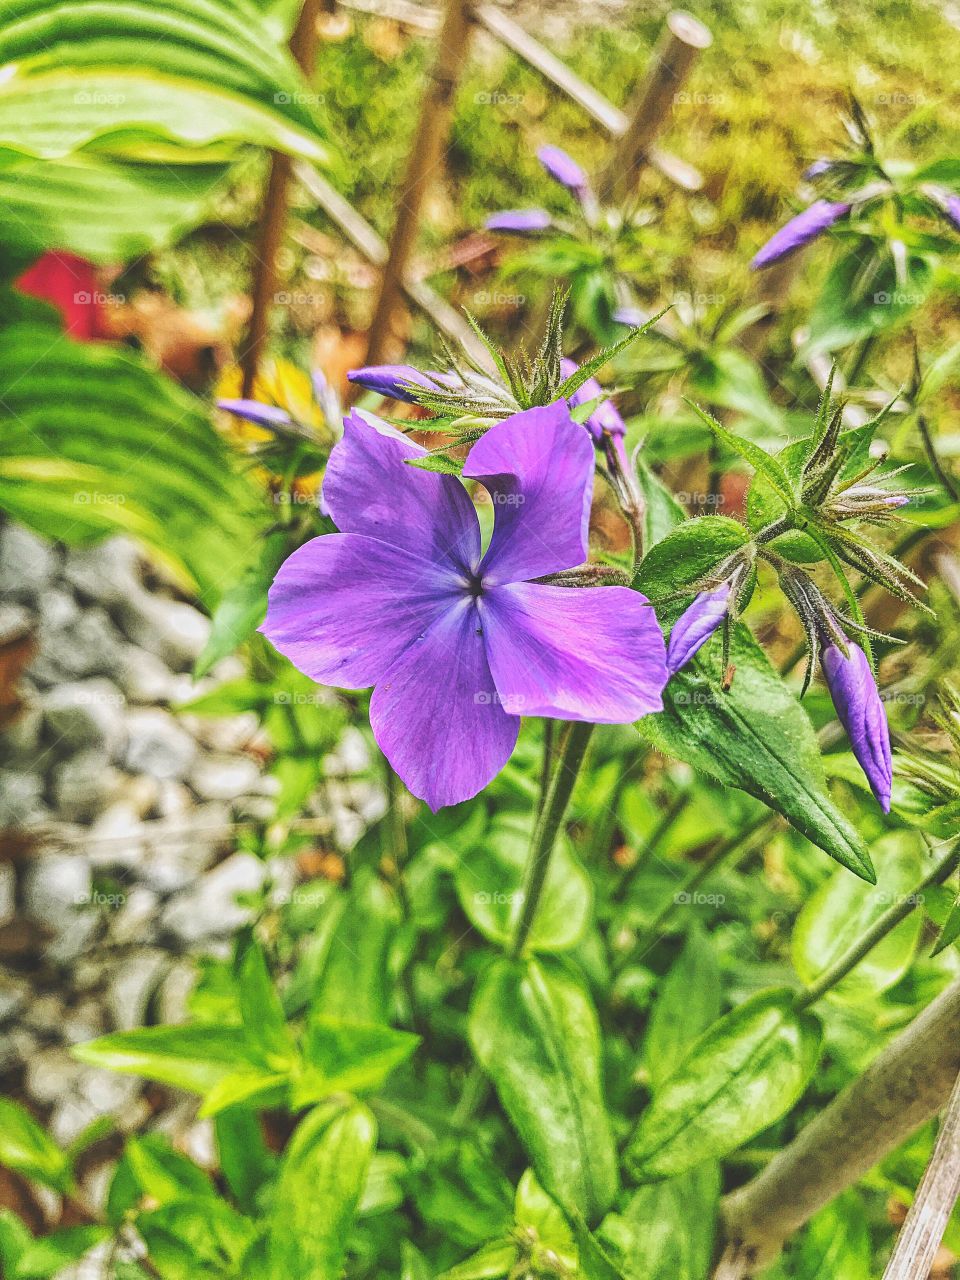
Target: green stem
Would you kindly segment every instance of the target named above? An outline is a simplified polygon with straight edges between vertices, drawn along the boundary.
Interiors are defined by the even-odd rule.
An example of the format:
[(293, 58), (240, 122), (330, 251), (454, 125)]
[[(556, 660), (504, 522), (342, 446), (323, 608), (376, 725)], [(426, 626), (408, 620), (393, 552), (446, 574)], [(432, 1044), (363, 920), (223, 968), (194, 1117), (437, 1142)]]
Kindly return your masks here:
[(929, 425), (924, 414), (920, 413), (917, 418), (918, 429), (930, 467), (936, 477), (953, 502), (960, 501), (960, 487), (950, 474), (946, 470), (938, 454)]
[(622, 901), (627, 895), (637, 875), (649, 856), (655, 852), (685, 806), (689, 797), (684, 791), (674, 798), (662, 814), (646, 845), (645, 853), (638, 853), (636, 859), (623, 873), (611, 896), (614, 901)]
[(533, 833), (524, 878), (521, 912), (509, 953), (516, 958), (521, 954), (529, 936), (543, 890), (553, 849), (594, 728), (592, 724), (573, 721), (568, 730)]
[(799, 1011), (809, 1007), (843, 979), (893, 929), (915, 910), (923, 902), (923, 890), (943, 883), (960, 864), (960, 842), (957, 842), (949, 852), (917, 886), (910, 894), (905, 895), (878, 918), (860, 939), (842, 956), (821, 975), (819, 979), (796, 997), (795, 1006)]

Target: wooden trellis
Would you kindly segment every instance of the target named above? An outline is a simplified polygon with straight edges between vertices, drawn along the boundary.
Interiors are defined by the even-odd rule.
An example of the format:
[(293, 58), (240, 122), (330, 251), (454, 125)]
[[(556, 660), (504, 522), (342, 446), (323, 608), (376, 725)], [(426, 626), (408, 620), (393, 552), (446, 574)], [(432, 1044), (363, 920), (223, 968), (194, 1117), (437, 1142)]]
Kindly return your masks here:
[[(424, 9), (405, 0), (340, 0), (346, 7), (393, 16), (422, 30), (438, 31), (436, 55), (424, 94), (419, 122), (398, 196), (398, 215), (388, 244), (314, 168), (302, 161), (293, 167), (298, 180), (368, 261), (382, 268), (381, 284), (368, 337), (367, 363), (380, 363), (389, 352), (392, 325), (404, 295), (425, 312), (451, 338), (466, 345), (479, 360), (488, 356), (460, 315), (423, 282), (411, 278), (409, 268), (415, 248), (424, 197), (443, 158), (456, 93), (465, 67), (472, 27), (482, 28), (545, 77), (557, 89), (582, 107), (613, 140), (611, 155), (599, 181), (601, 193), (621, 197), (646, 163), (686, 190), (696, 190), (703, 184), (697, 169), (655, 145), (666, 123), (675, 94), (681, 89), (699, 53), (711, 44), (711, 33), (699, 20), (680, 10), (669, 14), (661, 37), (627, 111), (623, 112), (493, 4), (448, 0), (444, 10)], [(266, 315), (274, 288), (277, 226), (285, 208), (286, 168), (277, 156), (269, 185), (260, 235), (260, 267), (244, 365), (246, 386), (251, 386), (266, 331)]]

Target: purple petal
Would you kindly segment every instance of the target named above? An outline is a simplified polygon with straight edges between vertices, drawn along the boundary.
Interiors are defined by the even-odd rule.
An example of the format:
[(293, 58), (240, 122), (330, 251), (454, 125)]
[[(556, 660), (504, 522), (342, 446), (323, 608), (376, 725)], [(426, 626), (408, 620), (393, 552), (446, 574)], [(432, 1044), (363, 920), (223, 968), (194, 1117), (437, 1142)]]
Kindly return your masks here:
[(701, 593), (676, 621), (671, 631), (667, 654), (667, 665), (671, 675), (688, 663), (724, 620), (731, 588), (728, 582), (713, 591)]
[(462, 475), (481, 480), (492, 496), (495, 513), (494, 533), (480, 569), (487, 586), (531, 578), (583, 564), (587, 554), (587, 539), (595, 455), (589, 437), (571, 418), (566, 403), (561, 400), (551, 405), (525, 410), (495, 425), (471, 448)]
[(555, 180), (568, 189), (578, 194), (589, 189), (589, 182), (583, 169), (560, 147), (553, 145), (545, 145), (538, 149), (537, 156), (547, 173)]
[[(626, 433), (626, 425), (611, 399), (602, 399), (584, 423), (594, 440), (599, 443), (605, 433), (613, 437), (623, 437)], [(590, 377), (573, 393), (568, 402), (572, 408), (600, 398), (604, 394), (602, 386), (596, 378)], [(561, 373), (564, 378), (571, 376), (580, 367), (572, 360), (564, 357), (561, 361)]]
[(523, 234), (547, 230), (552, 224), (551, 215), (545, 210), (537, 208), (517, 210), (505, 210), (494, 214), (487, 218), (484, 225), (487, 230)]
[(334, 521), (342, 532), (368, 535), (432, 561), (454, 564), (460, 573), (475, 570), (480, 558), (479, 524), (472, 503), (457, 477), (428, 472), (407, 465), (405, 459), (422, 456), (426, 450), (396, 434), (378, 431), (354, 412), (344, 421), (344, 435), (331, 452), (324, 479), (323, 496)]
[(641, 327), (650, 319), (650, 315), (637, 307), (625, 306), (616, 310), (613, 314), (614, 321), (632, 328)]
[(960, 197), (947, 189), (936, 185), (931, 185), (924, 188), (925, 191), (953, 225), (956, 229), (960, 229)]
[(855, 756), (862, 768), (874, 795), (884, 812), (889, 812), (892, 783), (892, 763), (889, 732), (885, 711), (870, 663), (861, 647), (848, 640), (849, 658), (845, 658), (839, 648), (831, 643), (824, 651), (821, 660), (824, 673), (838, 717), (846, 730)]
[(377, 682), (416, 637), (462, 594), (454, 573), (375, 539), (356, 534), (331, 534), (313, 539), (297, 550), (282, 564), (269, 591), (267, 615), (259, 630), (304, 673), (320, 683), (345, 688), (365, 688)]
[(833, 167), (834, 162), (826, 158), (820, 158), (810, 164), (802, 175), (803, 179), (809, 181), (815, 178), (823, 175), (830, 171)]
[(759, 269), (770, 265), (803, 246), (826, 230), (849, 211), (851, 207), (849, 203), (818, 200), (778, 230), (756, 255), (751, 264), (752, 269)]
[(668, 677), (662, 634), (653, 610), (643, 595), (624, 587), (567, 588), (531, 583), (515, 583), (486, 592), (480, 603), (491, 671), (505, 710), (523, 714), (602, 723), (627, 723), (662, 708), (662, 690)]
[(433, 810), (470, 799), (488, 784), (509, 759), (519, 733), (520, 717), (508, 714), (500, 704), (487, 660), (476, 604), (470, 597), (462, 597), (412, 643), (376, 686), (370, 702), (370, 720), (376, 740), (396, 772), (414, 795), (424, 799)]
[(365, 367), (348, 371), (347, 375), (348, 381), (379, 393), (385, 397), (415, 404), (415, 397), (405, 384), (410, 384), (430, 390), (436, 390), (435, 385), (429, 377), (409, 365), (384, 365)]
[(291, 414), (278, 406), (268, 404), (251, 399), (219, 399), (215, 402), (218, 408), (261, 426), (285, 425), (292, 422)]

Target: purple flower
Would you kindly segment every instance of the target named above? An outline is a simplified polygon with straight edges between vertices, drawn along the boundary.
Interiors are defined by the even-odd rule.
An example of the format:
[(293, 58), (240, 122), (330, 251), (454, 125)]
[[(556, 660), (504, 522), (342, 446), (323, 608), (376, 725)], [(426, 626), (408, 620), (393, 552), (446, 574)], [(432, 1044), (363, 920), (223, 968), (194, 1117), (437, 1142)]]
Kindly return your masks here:
[(632, 306), (625, 306), (617, 309), (613, 314), (614, 321), (629, 327), (641, 327), (650, 319), (650, 315), (644, 312), (640, 308)]
[(496, 521), (488, 550), (481, 557), (479, 520), (466, 490), (457, 478), (407, 466), (425, 451), (396, 433), (380, 431), (352, 414), (328, 464), (324, 492), (340, 532), (311, 540), (284, 562), (271, 588), (263, 630), (279, 650), (317, 682), (352, 689), (374, 686), (369, 712), (376, 741), (409, 789), (435, 809), (470, 799), (506, 764), (517, 739), (521, 714), (623, 724), (661, 708), (666, 674), (664, 643), (654, 614), (643, 595), (622, 587), (572, 588), (541, 584), (530, 580), (585, 562), (594, 462), (590, 441), (560, 402), (518, 413), (494, 426), (472, 447), (463, 476), (482, 481), (492, 497)]
[(589, 182), (583, 169), (560, 147), (553, 145), (544, 145), (537, 150), (537, 157), (550, 177), (581, 198), (589, 189)]
[(833, 168), (834, 162), (829, 159), (824, 158), (820, 158), (811, 163), (804, 172), (802, 176), (804, 180), (809, 181), (824, 175)]
[(289, 412), (280, 407), (251, 399), (235, 398), (237, 399), (219, 399), (215, 402), (218, 408), (260, 426), (269, 427), (276, 425), (289, 425), (293, 420)]
[(551, 213), (539, 208), (500, 211), (487, 218), (485, 224), (486, 230), (523, 234), (527, 234), (546, 230), (552, 225)]
[[(617, 440), (622, 440), (626, 433), (626, 425), (611, 399), (600, 399), (604, 394), (602, 386), (596, 378), (590, 376), (569, 398), (568, 402), (572, 408), (599, 399), (599, 403), (584, 423), (596, 443), (600, 443), (605, 433)], [(561, 375), (565, 380), (580, 368), (575, 361), (564, 357), (561, 361)]]
[(845, 658), (837, 645), (831, 643), (823, 651), (821, 663), (838, 717), (846, 730), (855, 756), (864, 772), (874, 795), (884, 812), (889, 812), (892, 783), (892, 764), (889, 731), (885, 712), (870, 663), (862, 648), (848, 640), (847, 645), (849, 656)]
[(383, 365), (365, 367), (348, 371), (347, 375), (348, 381), (379, 393), (386, 397), (415, 404), (415, 397), (406, 383), (429, 390), (438, 390), (436, 382), (427, 375), (408, 365)]
[(775, 263), (814, 239), (850, 211), (851, 204), (842, 202), (833, 202), (821, 199), (816, 201), (806, 209), (783, 226), (758, 252), (751, 263), (752, 269), (760, 269)]
[(689, 662), (725, 619), (732, 583), (726, 582), (715, 590), (699, 594), (673, 625), (667, 651), (667, 667), (670, 674), (674, 674)]
[(944, 214), (956, 229), (960, 229), (960, 196), (943, 187), (932, 184), (922, 188), (925, 192)]

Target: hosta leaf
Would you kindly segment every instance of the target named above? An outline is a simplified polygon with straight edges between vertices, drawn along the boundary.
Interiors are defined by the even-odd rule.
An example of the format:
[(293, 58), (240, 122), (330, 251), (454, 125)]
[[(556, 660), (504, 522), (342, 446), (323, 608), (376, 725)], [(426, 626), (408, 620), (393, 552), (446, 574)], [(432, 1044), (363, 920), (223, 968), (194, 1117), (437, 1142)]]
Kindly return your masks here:
[[(858, 832), (836, 807), (828, 791), (814, 731), (804, 710), (783, 682), (745, 626), (737, 626), (732, 633), (731, 660), (737, 670), (730, 690), (724, 692), (718, 639), (713, 640), (694, 661), (671, 678), (664, 691), (664, 711), (637, 721), (638, 732), (655, 748), (680, 759), (729, 786), (739, 787), (784, 816), (798, 831), (860, 877), (872, 881), (874, 877), (868, 852)], [(638, 582), (643, 590), (643, 571)]]
[(0, 151), (58, 159), (95, 141), (132, 153), (150, 143), (170, 142), (199, 148), (219, 141), (250, 142), (296, 153), (316, 161), (325, 159), (313, 106), (316, 100), (281, 41), (245, 0), (51, 0), (19, 0), (6, 6), (0, 37), (0, 62), (8, 71), (0, 88)]
[(626, 1152), (627, 1169), (640, 1181), (651, 1181), (683, 1173), (706, 1160), (721, 1157), (740, 1146), (785, 1114), (797, 1102), (816, 1066), (820, 1054), (821, 1029), (816, 1017), (794, 1009), (794, 994), (787, 989), (759, 993), (722, 1018), (696, 1040), (672, 1076), (664, 1084), (643, 1116)]
[(486, 971), (474, 996), (469, 1019), (469, 1036), (476, 1057), (493, 1080), (502, 1103), (523, 1144), (546, 1191), (568, 1211), (594, 1222), (608, 1206), (617, 1190), (616, 1153), (601, 1088), (600, 1037), (596, 1014), (586, 991), (564, 968), (544, 960), (521, 962), (499, 959)]
[(361, 1198), (377, 1136), (376, 1123), (370, 1111), (360, 1103), (346, 1107), (318, 1106), (299, 1126), (289, 1144), (282, 1160), (269, 1228), (269, 1251), (271, 1274), (303, 1280), (340, 1280), (350, 1231)]
[(0, 168), (0, 241), (35, 254), (47, 248), (66, 249), (100, 264), (128, 261), (169, 243), (205, 218), (214, 191), (225, 181), (226, 165), (180, 165), (160, 166), (120, 163), (84, 154), (57, 161), (28, 159)]
[(68, 543), (81, 542), (119, 529), (138, 535), (201, 591), (210, 604), (251, 553), (255, 527), (253, 488), (235, 471), (229, 452), (194, 398), (132, 354), (107, 344), (72, 342), (53, 325), (21, 319), (0, 332), (0, 507), (38, 530)]
[[(523, 904), (524, 871), (530, 839), (530, 824), (516, 818), (504, 817), (493, 822), (472, 849), (465, 850), (456, 865), (454, 880), (461, 906), (471, 922), (490, 941), (504, 946), (513, 937)], [(592, 907), (592, 887), (590, 879), (565, 839), (561, 837), (552, 856), (543, 893), (527, 943), (532, 950), (559, 951), (575, 945), (585, 930)]]
[[(797, 920), (792, 939), (793, 963), (801, 979), (810, 985), (856, 943), (869, 927), (891, 907), (913, 892), (924, 874), (924, 845), (921, 838), (911, 833), (890, 833), (875, 844), (871, 850), (877, 871), (877, 885), (865, 885), (839, 871), (828, 879), (805, 904)], [(911, 963), (923, 924), (923, 911), (915, 910), (890, 932), (829, 993), (832, 998), (859, 1003), (896, 984)]]

